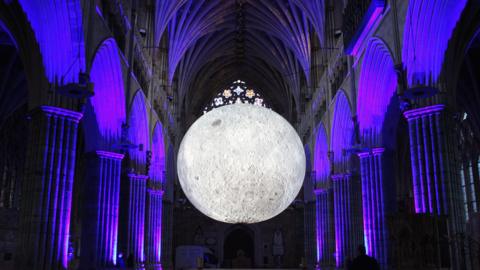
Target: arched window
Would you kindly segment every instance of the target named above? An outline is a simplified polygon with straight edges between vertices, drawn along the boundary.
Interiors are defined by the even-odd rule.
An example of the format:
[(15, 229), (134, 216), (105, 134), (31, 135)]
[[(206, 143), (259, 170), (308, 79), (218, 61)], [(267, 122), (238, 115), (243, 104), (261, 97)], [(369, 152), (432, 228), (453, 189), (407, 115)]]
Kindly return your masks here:
[(210, 103), (204, 108), (203, 113), (205, 113), (215, 108), (220, 107), (226, 105), (240, 103), (245, 103), (252, 104), (260, 106), (267, 107), (264, 102), (264, 100), (258, 92), (251, 88), (247, 86), (246, 82), (239, 80), (235, 80), (230, 87), (226, 88), (216, 95)]

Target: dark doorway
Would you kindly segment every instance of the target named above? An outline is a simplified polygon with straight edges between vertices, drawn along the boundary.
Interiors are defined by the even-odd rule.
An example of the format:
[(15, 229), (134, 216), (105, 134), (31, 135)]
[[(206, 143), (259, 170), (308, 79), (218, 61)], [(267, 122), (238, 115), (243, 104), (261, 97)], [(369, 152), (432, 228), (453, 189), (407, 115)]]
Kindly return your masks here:
[(249, 229), (242, 226), (234, 229), (229, 233), (227, 235), (224, 242), (224, 258), (223, 267), (230, 268), (246, 268), (254, 266), (254, 240), (253, 233)]

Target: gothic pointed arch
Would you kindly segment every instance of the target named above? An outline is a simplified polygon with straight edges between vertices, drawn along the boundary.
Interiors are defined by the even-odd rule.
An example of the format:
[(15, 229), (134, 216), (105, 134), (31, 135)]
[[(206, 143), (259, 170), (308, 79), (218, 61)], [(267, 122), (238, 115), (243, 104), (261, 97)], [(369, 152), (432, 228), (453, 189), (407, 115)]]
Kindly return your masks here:
[(334, 100), (333, 119), (331, 130), (331, 136), (330, 147), (333, 154), (333, 161), (336, 172), (340, 170), (345, 172), (347, 169), (349, 156), (347, 151), (351, 148), (354, 141), (354, 124), (352, 119), (351, 108), (349, 101), (344, 91), (340, 89), (337, 93)]
[(83, 31), (83, 18), (81, 0), (20, 0), (19, 2), (25, 12), (34, 32), (41, 51), (44, 66), (47, 77), (51, 83), (55, 83), (60, 85), (78, 81), (80, 72), (85, 72), (85, 49)]
[(165, 176), (165, 172), (166, 166), (165, 162), (166, 156), (165, 152), (166, 152), (164, 140), (163, 127), (162, 123), (158, 120), (153, 130), (152, 137), (151, 152), (152, 150), (152, 162), (150, 170), (150, 179), (156, 182), (163, 183)]
[(147, 157), (146, 152), (149, 148), (149, 122), (148, 112), (146, 104), (146, 98), (142, 90), (140, 88), (136, 93), (130, 106), (129, 112), (128, 125), (128, 140), (133, 146), (129, 151), (130, 158), (136, 168), (139, 169), (140, 166), (145, 166)]
[(92, 62), (90, 73), (90, 78), (94, 86), (94, 95), (88, 100), (85, 108), (84, 121), (85, 141), (86, 151), (101, 150), (117, 150), (119, 144), (122, 136), (122, 126), (126, 123), (126, 118), (124, 85), (119, 53), (118, 48), (113, 38), (107, 38), (98, 48)]
[(328, 177), (330, 173), (330, 164), (328, 156), (328, 151), (329, 147), (327, 134), (323, 123), (320, 123), (316, 130), (316, 135), (314, 153), (314, 164), (313, 166), (316, 174), (315, 177), (315, 182), (319, 181), (323, 182), (328, 180)]
[(388, 111), (391, 104), (395, 103), (391, 109), (399, 110), (398, 105), (393, 99), (396, 99), (395, 91), (397, 87), (397, 79), (394, 67), (394, 63), (390, 51), (384, 42), (378, 38), (372, 38), (368, 43), (361, 68), (358, 90), (357, 103), (357, 113), (360, 131), (360, 135), (364, 144), (371, 146), (379, 146), (383, 145), (383, 139), (389, 139), (381, 137), (383, 128), (386, 123), (387, 117)]
[(408, 85), (411, 86), (418, 84), (430, 85), (431, 86), (436, 84), (440, 74), (445, 52), (447, 48), (449, 40), (467, 2), (467, 0), (414, 0), (409, 1), (407, 13), (405, 21), (403, 37), (402, 60), (406, 67)]

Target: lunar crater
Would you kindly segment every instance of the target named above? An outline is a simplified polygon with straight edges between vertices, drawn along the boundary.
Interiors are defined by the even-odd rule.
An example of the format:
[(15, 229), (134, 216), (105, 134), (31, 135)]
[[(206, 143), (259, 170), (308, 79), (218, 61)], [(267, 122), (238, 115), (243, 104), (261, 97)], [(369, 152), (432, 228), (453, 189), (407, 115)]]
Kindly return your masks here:
[(297, 195), (301, 188), (305, 174), (305, 155), (302, 142), (293, 127), (283, 118), (271, 110), (258, 106), (246, 104), (235, 104), (217, 108), (203, 115), (189, 129), (181, 142), (177, 159), (177, 170), (181, 186), (190, 202), (200, 211), (211, 218), (228, 223), (254, 223), (269, 219), (277, 215), (287, 208)]

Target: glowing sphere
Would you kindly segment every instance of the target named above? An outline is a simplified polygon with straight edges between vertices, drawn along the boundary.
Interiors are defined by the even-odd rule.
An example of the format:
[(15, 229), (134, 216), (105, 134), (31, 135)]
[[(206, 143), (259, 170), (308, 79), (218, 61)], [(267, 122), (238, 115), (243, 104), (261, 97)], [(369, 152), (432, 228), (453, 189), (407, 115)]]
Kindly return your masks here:
[(267, 220), (281, 213), (295, 198), (302, 186), (305, 173), (306, 160), (301, 140), (294, 129), (283, 117), (271, 110), (260, 106), (245, 104), (235, 104), (216, 108), (200, 117), (189, 129), (182, 140), (177, 158), (177, 170), (181, 186), (186, 196), (197, 209), (206, 215), (216, 220), (231, 223), (253, 223)]

